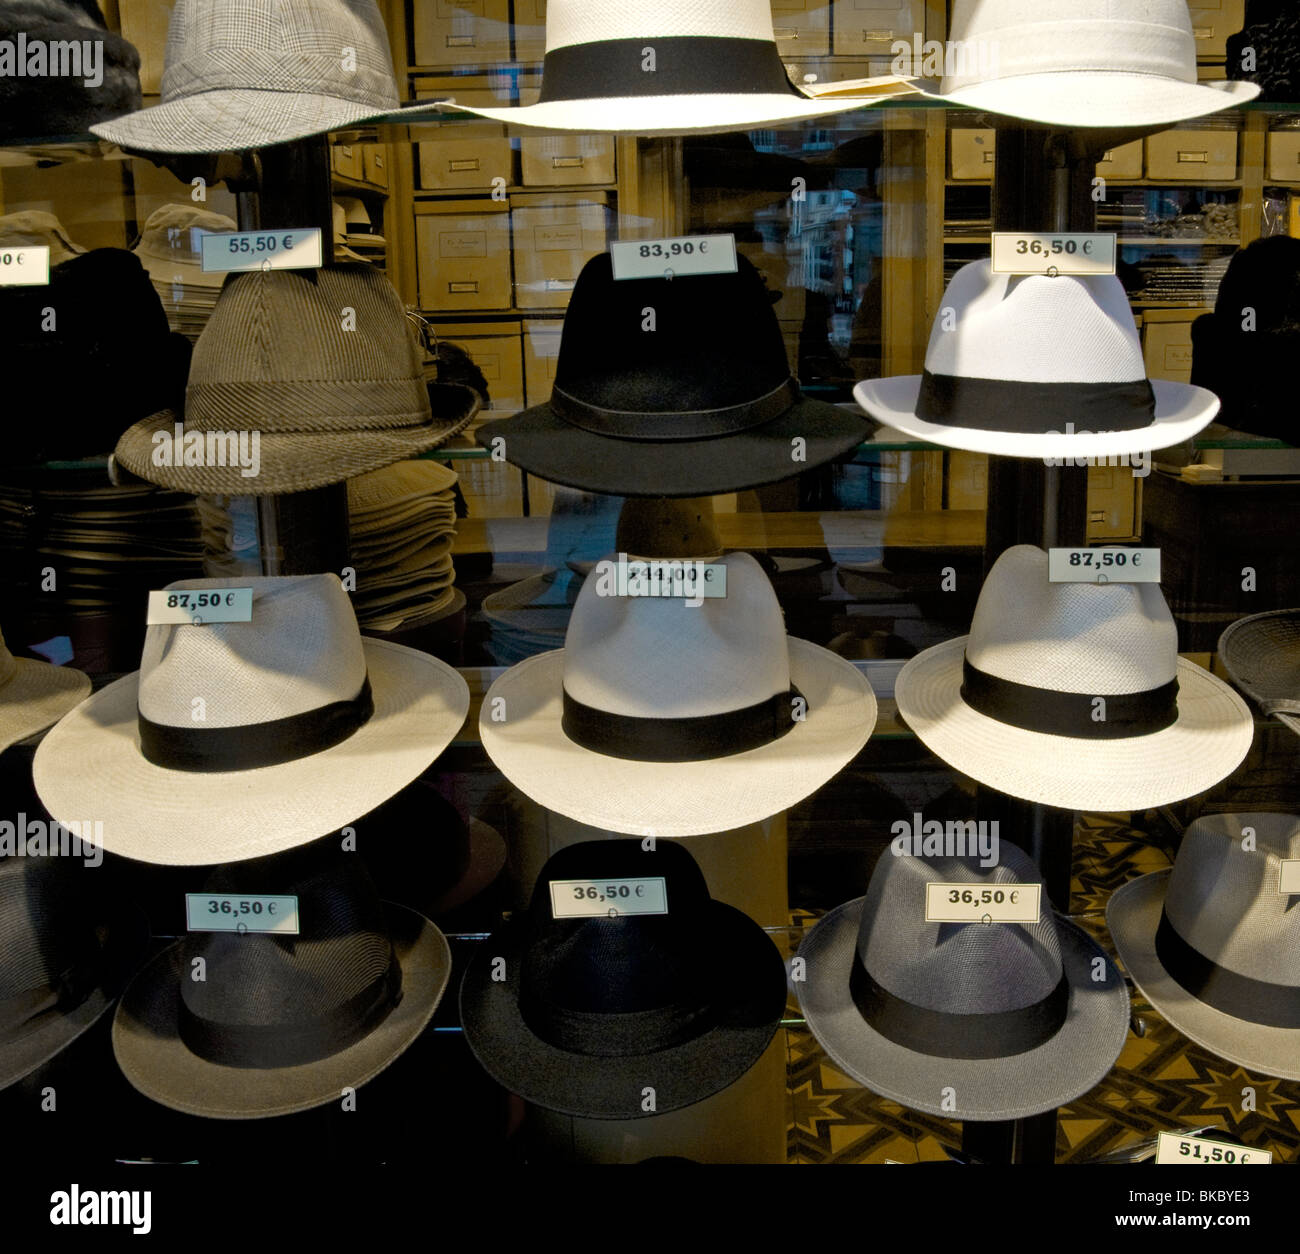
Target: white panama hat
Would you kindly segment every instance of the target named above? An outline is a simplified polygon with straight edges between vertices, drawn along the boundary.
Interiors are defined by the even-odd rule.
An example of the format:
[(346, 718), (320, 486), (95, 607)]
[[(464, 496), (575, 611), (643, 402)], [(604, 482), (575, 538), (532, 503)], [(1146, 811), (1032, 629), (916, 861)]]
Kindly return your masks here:
[(876, 701), (868, 681), (852, 664), (811, 643), (787, 637), (777, 597), (758, 563), (746, 553), (732, 553), (719, 561), (726, 569), (726, 595), (692, 606), (684, 598), (603, 596), (600, 566), (585, 580), (573, 610), (563, 648), (526, 659), (496, 679), (484, 699), (479, 723), (484, 748), (500, 771), (531, 800), (574, 820), (612, 833), (674, 837), (725, 831), (769, 818), (815, 792), (861, 751), (875, 726)]
[(1011, 547), (997, 559), (980, 592), (969, 635), (931, 647), (908, 661), (898, 675), (894, 692), (902, 717), (927, 747), (956, 770), (1011, 796), (1060, 808), (1093, 812), (1141, 810), (1194, 797), (1229, 775), (1241, 763), (1253, 741), (1253, 722), (1246, 704), (1226, 683), (1177, 654), (1176, 626), (1157, 584), (1050, 583), (1047, 553), (1031, 545)]
[(994, 272), (989, 258), (966, 265), (952, 278), (931, 332), (923, 374), (861, 381), (854, 388), (855, 400), (870, 416), (914, 439), (972, 452), (1059, 459), (1118, 456), (1164, 448), (1190, 439), (1211, 422), (1221, 406), (1218, 397), (1202, 387), (1147, 378), (1140, 339), (1125, 290), (1116, 276), (1014, 275)]
[(1198, 84), (1195, 37), (1187, 0), (955, 0), (950, 31), (949, 64), (936, 94), (956, 104), (1034, 122), (1067, 127), (1117, 128), (1168, 125), (1216, 112), (1254, 99), (1261, 89), (1256, 84), (1234, 81)]
[(599, 4), (586, 0), (550, 0), (546, 15), (546, 49), (539, 102), (523, 107), (473, 107), (451, 104), (457, 110), (536, 130), (570, 130), (645, 136), (727, 132), (754, 129), (862, 108), (888, 97), (915, 93), (911, 83), (893, 76), (827, 84), (822, 88), (802, 89), (792, 83), (777, 49), (769, 0), (622, 0), (617, 4)]
[(170, 584), (167, 590), (214, 591), (238, 587), (253, 588), (252, 618), (247, 622), (148, 626), (140, 668), (84, 700), (58, 723), (38, 748), (32, 772), (45, 809), (58, 820), (102, 820), (95, 842), (113, 854), (163, 865), (202, 865), (250, 859), (290, 849), (336, 831), (402, 790), (438, 756), (460, 729), (470, 704), (466, 683), (453, 668), (415, 649), (361, 637), (349, 598), (336, 575), (194, 579)]

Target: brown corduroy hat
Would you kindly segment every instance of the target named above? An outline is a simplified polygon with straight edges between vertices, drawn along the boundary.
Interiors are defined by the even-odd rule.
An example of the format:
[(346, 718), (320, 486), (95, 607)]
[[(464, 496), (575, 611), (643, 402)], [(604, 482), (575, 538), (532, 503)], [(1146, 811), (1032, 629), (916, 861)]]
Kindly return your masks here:
[(416, 338), (396, 291), (373, 266), (347, 265), (313, 271), (256, 271), (229, 276), (209, 322), (195, 346), (183, 417), (164, 409), (128, 429), (118, 442), (115, 458), (131, 472), (164, 487), (200, 494), (269, 495), (319, 488), (433, 449), (466, 427), (482, 402), (471, 388), (448, 384), (425, 388)]

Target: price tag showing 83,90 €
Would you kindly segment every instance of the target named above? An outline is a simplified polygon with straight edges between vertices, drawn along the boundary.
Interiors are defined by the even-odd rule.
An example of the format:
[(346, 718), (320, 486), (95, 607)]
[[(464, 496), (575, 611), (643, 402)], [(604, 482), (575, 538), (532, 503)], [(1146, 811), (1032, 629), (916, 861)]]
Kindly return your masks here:
[(622, 241), (612, 244), (610, 248), (613, 280), (619, 280), (722, 273), (736, 273), (737, 257), (734, 234), (719, 234), (644, 241)]
[(618, 878), (604, 880), (555, 880), (549, 884), (553, 918), (574, 918), (608, 916), (668, 914), (665, 882), (662, 877)]

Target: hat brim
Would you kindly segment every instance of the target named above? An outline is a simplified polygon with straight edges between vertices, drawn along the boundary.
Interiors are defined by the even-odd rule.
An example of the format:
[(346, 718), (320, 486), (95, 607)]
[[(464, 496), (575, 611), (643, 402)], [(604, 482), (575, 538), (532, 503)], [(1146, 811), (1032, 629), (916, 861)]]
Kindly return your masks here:
[(1167, 125), (1204, 116), (1251, 101), (1259, 95), (1261, 88), (1253, 83), (1230, 81), (1200, 84), (1154, 75), (1106, 71), (1074, 71), (1023, 75), (986, 81), (948, 91), (917, 84), (922, 94), (976, 110), (1049, 125), (1091, 128), (1127, 128)]
[(471, 388), (456, 384), (436, 384), (428, 389), (434, 409), (432, 418), (418, 413), (407, 414), (410, 427), (364, 429), (365, 417), (357, 415), (358, 430), (283, 433), (268, 429), (255, 418), (231, 413), (231, 431), (259, 430), (259, 473), (245, 476), (239, 465), (216, 466), (154, 465), (154, 437), (158, 432), (172, 435), (182, 416), (171, 410), (161, 411), (133, 425), (119, 438), (114, 456), (128, 471), (155, 485), (198, 495), (260, 496), (304, 491), (331, 485), (435, 449), (467, 427), (482, 404), (480, 395)]
[(205, 272), (199, 264), (188, 261), (176, 261), (169, 257), (155, 254), (139, 247), (134, 252), (155, 285), (167, 289), (178, 283), (185, 286), (205, 289), (205, 294), (210, 292), (214, 301), (215, 294), (222, 287), (227, 276), (224, 272)]
[(0, 688), (0, 751), (53, 725), (91, 693), (91, 680), (81, 671), (34, 660), (15, 658), (15, 671), (10, 680)]
[(336, 831), (381, 804), (419, 776), (443, 751), (463, 725), (469, 704), (468, 687), (456, 670), (431, 656), (397, 644), (365, 638), (363, 647), (374, 700), (374, 715), (347, 740), (315, 754), (278, 765), (233, 772), (191, 772), (155, 766), (142, 756), (137, 721), (138, 671), (109, 684), (70, 712), (42, 741), (33, 764), (33, 778), (42, 803), (54, 817), (64, 822), (91, 816), (102, 823), (102, 847), (115, 855), (159, 865), (206, 865), (250, 859), (290, 849)]
[[(849, 453), (868, 438), (869, 426), (860, 416), (819, 401), (803, 400), (769, 423), (722, 437), (676, 441), (632, 440), (599, 435), (564, 422), (547, 403), (480, 427), (475, 438), (487, 448), (500, 437), (506, 461), (550, 482), (587, 491), (630, 497), (698, 497), (743, 490), (780, 481)], [(793, 440), (803, 439), (802, 460), (792, 460)], [(646, 430), (653, 430), (653, 417), (646, 416)]]
[[(597, 1119), (631, 1119), (645, 1117), (643, 1088), (654, 1088), (656, 1115), (689, 1106), (725, 1089), (749, 1070), (765, 1052), (780, 1024), (786, 1001), (784, 964), (775, 945), (755, 922), (732, 906), (710, 902), (711, 928), (701, 938), (722, 977), (716, 1023), (701, 1035), (676, 1047), (631, 1056), (605, 1057), (566, 1051), (538, 1038), (524, 1020), (519, 1008), (522, 958), (527, 941), (524, 918), (518, 919), (476, 948), (460, 988), (460, 1009), (466, 1042), (482, 1066), (499, 1083), (529, 1103), (577, 1117)], [(493, 980), (491, 968), (495, 958), (505, 958), (506, 980)]]
[(131, 907), (116, 907), (110, 904), (109, 916), (104, 925), (102, 976), (97, 986), (83, 1002), (65, 1014), (48, 1016), (48, 1021), (36, 1030), (0, 1047), (0, 1090), (20, 1081), (65, 1049), (92, 1027), (113, 1005), (141, 964), (148, 947), (149, 929), (145, 917)]
[[(1245, 617), (1229, 625), (1220, 636), (1217, 649), (1224, 668), (1232, 682), (1254, 701), (1261, 704), (1280, 699), (1300, 702), (1300, 609), (1284, 609)], [(1295, 733), (1300, 734), (1300, 712), (1273, 710), (1271, 714)]]
[(1168, 973), (1156, 954), (1155, 939), (1163, 911), (1171, 870), (1166, 869), (1139, 877), (1115, 890), (1108, 903), (1106, 914), (1108, 927), (1123, 965), (1139, 991), (1166, 1021), (1188, 1038), (1221, 1058), (1255, 1072), (1290, 1080), (1300, 1080), (1300, 1029), (1288, 1029), (1258, 1024), (1222, 1013), (1192, 995)]
[(473, 899), (493, 884), (504, 869), (507, 859), (506, 843), (496, 829), (473, 817), (468, 821), (469, 843), (469, 863), (461, 877), (429, 905), (429, 914), (440, 914), (448, 912)]
[[(1130, 1015), (1129, 996), (1117, 968), (1083, 931), (1059, 917), (1056, 922), (1063, 967), (1070, 990), (1066, 1021), (1050, 1040), (1029, 1051), (1005, 1058), (970, 1060), (925, 1055), (882, 1036), (865, 1021), (850, 996), (849, 987), (865, 897), (837, 907), (814, 925), (797, 951), (806, 961), (805, 978), (794, 985), (809, 1029), (839, 1069), (875, 1093), (917, 1111), (944, 1118), (967, 1121), (1000, 1121), (1027, 1117), (1055, 1109), (1089, 1092), (1110, 1072), (1126, 1041)], [(955, 1092), (955, 1109), (943, 1109), (943, 1090)], [(1105, 980), (1093, 981), (1096, 959), (1104, 960)]]
[(1166, 729), (1139, 737), (1105, 740), (1050, 735), (1010, 726), (973, 709), (961, 697), (966, 636), (928, 648), (905, 664), (895, 679), (895, 696), (899, 712), (923, 743), (949, 766), (1008, 795), (1065, 809), (1091, 812), (1140, 810), (1192, 798), (1231, 774), (1249, 752), (1255, 727), (1247, 705), (1226, 683), (1186, 659), (1178, 658), (1178, 720)]
[(125, 1078), (142, 1094), (167, 1108), (202, 1117), (222, 1119), (267, 1118), (305, 1110), (339, 1100), (343, 1088), (358, 1088), (387, 1068), (420, 1036), (434, 1014), (450, 980), (451, 956), (447, 940), (431, 922), (414, 912), (387, 902), (385, 907), (394, 951), (402, 973), (402, 999), (370, 1033), (344, 1050), (313, 1063), (266, 1069), (226, 1066), (199, 1057), (181, 1040), (178, 1029), (182, 980), (181, 941), (167, 948), (142, 969), (124, 993), (111, 1028), (114, 1053)]
[(438, 109), (492, 119), (524, 131), (574, 131), (647, 137), (723, 133), (763, 128), (867, 108), (891, 97), (917, 94), (910, 85), (900, 84), (896, 90), (878, 92), (868, 96), (815, 99), (787, 93), (711, 93), (634, 97), (610, 97), (546, 102), (526, 106), (477, 108), (440, 101)]
[(269, 146), (342, 129), (385, 116), (390, 110), (325, 94), (227, 88), (200, 93), (160, 104), (92, 126), (91, 132), (124, 148), (140, 151), (186, 154), (236, 151)]
[[(868, 740), (877, 720), (877, 702), (867, 678), (849, 662), (805, 640), (788, 638), (791, 681), (807, 701), (807, 716), (782, 737), (760, 748), (697, 762), (645, 762), (611, 757), (576, 745), (562, 730), (562, 691), (565, 651), (560, 649), (527, 658), (496, 679), (483, 701), (479, 730), (485, 751), (505, 776), (535, 803), (592, 827), (628, 835), (689, 836), (725, 831), (767, 819), (815, 792), (852, 760)], [(491, 720), (494, 708), (508, 712), (504, 723)]]
[[(913, 375), (861, 381), (854, 388), (855, 400), (870, 416), (913, 439), (965, 451), (1020, 457), (1103, 457), (1145, 452), (1169, 447), (1192, 438), (1212, 422), (1220, 407), (1219, 398), (1204, 388), (1161, 380), (1151, 380), (1156, 402), (1155, 422), (1135, 430), (1063, 434), (1047, 434), (985, 430), (926, 422), (915, 415), (923, 376)], [(1063, 429), (1064, 422), (1051, 424)]]

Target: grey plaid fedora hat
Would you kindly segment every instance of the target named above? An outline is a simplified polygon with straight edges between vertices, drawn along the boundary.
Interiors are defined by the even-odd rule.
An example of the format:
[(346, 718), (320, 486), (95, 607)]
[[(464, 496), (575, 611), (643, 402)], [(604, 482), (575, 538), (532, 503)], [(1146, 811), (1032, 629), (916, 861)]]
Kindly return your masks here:
[(1025, 852), (1003, 840), (999, 865), (986, 870), (975, 859), (880, 855), (865, 896), (842, 905), (817, 922), (800, 947), (805, 979), (792, 981), (809, 1028), (839, 1069), (874, 1092), (920, 1112), (967, 1121), (1011, 1120), (1045, 1112), (1075, 1100), (1099, 1084), (1118, 1058), (1128, 1031), (1129, 997), (1117, 967), (1084, 931), (1054, 913), (1045, 897), (1037, 924), (926, 922), (926, 887), (931, 883), (1010, 888), (1042, 879)]
[(169, 28), (160, 104), (93, 127), (94, 133), (123, 147), (141, 151), (180, 153), (220, 152), (272, 145), (349, 127), (400, 107), (387, 34), (376, 0), (177, 0)]
[(1283, 863), (1300, 861), (1300, 817), (1275, 812), (1207, 815), (1192, 823), (1184, 834), (1172, 869), (1141, 876), (1116, 890), (1107, 905), (1107, 923), (1120, 958), (1134, 983), (1159, 1014), (1184, 1035), (1224, 1059), (1258, 1073), (1300, 1081), (1300, 894), (1283, 891)]

